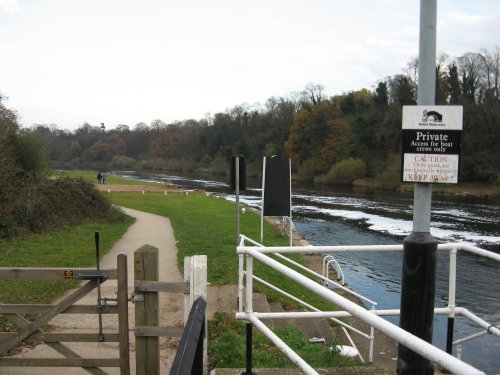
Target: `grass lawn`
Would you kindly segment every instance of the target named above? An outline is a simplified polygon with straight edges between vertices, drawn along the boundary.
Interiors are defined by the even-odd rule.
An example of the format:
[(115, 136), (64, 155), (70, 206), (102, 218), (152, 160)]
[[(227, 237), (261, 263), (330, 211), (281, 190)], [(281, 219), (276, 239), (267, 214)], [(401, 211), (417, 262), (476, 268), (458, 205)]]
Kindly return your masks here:
[[(112, 223), (104, 224), (89, 224), (63, 228), (54, 232), (43, 234), (35, 234), (0, 241), (0, 267), (92, 267), (96, 265), (95, 252), (95, 230), (100, 232), (100, 251), (102, 255), (109, 251), (115, 241), (119, 240), (134, 220), (124, 215), (120, 214)], [(72, 287), (70, 284), (52, 281), (48, 282), (22, 282), (0, 281), (0, 302), (7, 303), (48, 303)]]

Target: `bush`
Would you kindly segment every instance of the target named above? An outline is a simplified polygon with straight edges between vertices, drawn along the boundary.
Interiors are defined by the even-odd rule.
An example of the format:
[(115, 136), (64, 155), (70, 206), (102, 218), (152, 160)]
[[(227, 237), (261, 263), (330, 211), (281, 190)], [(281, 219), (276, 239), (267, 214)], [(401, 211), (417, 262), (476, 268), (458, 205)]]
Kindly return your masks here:
[(350, 158), (349, 159), (343, 160), (335, 164), (326, 175), (319, 176), (314, 179), (314, 181), (319, 183), (328, 184), (351, 185), (353, 181), (366, 175), (366, 167), (364, 161), (360, 159)]
[(119, 156), (114, 156), (112, 160), (110, 165), (113, 169), (126, 170), (132, 170), (136, 168), (137, 162), (135, 159), (125, 156), (121, 155)]
[(304, 162), (298, 169), (297, 173), (295, 177), (296, 180), (302, 182), (312, 182), (314, 178), (315, 166), (315, 164), (313, 160), (309, 159)]
[(16, 197), (8, 202), (6, 209), (6, 215), (2, 215), (0, 222), (0, 238), (5, 238), (18, 234), (47, 231), (61, 226), (81, 224), (89, 222), (106, 221), (112, 217), (113, 211), (111, 203), (101, 194), (97, 190), (94, 185), (81, 179), (62, 178), (64, 179), (41, 179), (27, 184), (18, 188)]

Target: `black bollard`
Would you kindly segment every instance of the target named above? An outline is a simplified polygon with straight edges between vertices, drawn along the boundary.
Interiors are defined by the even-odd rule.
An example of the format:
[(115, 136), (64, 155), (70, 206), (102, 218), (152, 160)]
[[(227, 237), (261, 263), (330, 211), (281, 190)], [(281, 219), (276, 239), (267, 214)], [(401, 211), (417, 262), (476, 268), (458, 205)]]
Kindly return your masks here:
[(253, 327), (252, 323), (247, 322), (246, 325), (246, 370), (240, 374), (243, 375), (258, 375), (252, 371), (252, 351), (253, 331)]
[[(434, 307), (437, 241), (430, 233), (422, 232), (413, 232), (403, 241), (403, 269), (401, 299), (400, 327), (426, 341), (432, 343)], [(399, 343), (398, 350), (397, 374), (404, 375), (431, 375), (435, 372), (432, 363), (427, 359), (414, 352), (403, 345)]]

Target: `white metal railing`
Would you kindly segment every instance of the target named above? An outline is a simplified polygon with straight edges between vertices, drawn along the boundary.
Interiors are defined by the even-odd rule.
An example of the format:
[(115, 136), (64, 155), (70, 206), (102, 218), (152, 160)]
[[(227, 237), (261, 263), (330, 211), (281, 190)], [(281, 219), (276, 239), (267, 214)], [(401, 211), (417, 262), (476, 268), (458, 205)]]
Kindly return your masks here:
[[(444, 368), (456, 374), (484, 374), (481, 371), (465, 363), (442, 350), (385, 320), (381, 316), (399, 315), (400, 309), (376, 310), (376, 302), (368, 300), (373, 306), (370, 310), (360, 306), (318, 283), (268, 256), (267, 254), (277, 254), (279, 258), (284, 259), (282, 254), (291, 253), (298, 253), (319, 254), (341, 252), (392, 251), (403, 251), (403, 245), (341, 246), (309, 246), (287, 247), (266, 247), (242, 234), (237, 251), (239, 255), (239, 275), (238, 298), (239, 302), (238, 311), (236, 315), (237, 319), (244, 320), (252, 323), (262, 332), (299, 367), (307, 374), (318, 374), (310, 366), (295, 353), (260, 320), (263, 319), (312, 318), (339, 318), (353, 316), (358, 318), (371, 326), (371, 334), (361, 334), (370, 340), (370, 362), (372, 357), (374, 329), (377, 329), (397, 342)], [(253, 274), (253, 262), (254, 258), (263, 263), (341, 308), (344, 311), (328, 311), (263, 313), (253, 312), (253, 280), (264, 281)], [(458, 251), (469, 252), (495, 261), (500, 262), (500, 255), (465, 243), (438, 244), (438, 251), (448, 251), (450, 255), (449, 276), (449, 298), (447, 307), (434, 309), (434, 314), (444, 314), (451, 318), (458, 316), (465, 316), (487, 332), (500, 338), (500, 329), (475, 315), (466, 309), (455, 305), (456, 283), (456, 260)], [(325, 281), (343, 286), (309, 270), (308, 272)], [(459, 346), (463, 341), (475, 338), (471, 336), (457, 341), (452, 344)], [(284, 258), (289, 262), (294, 262)]]
[(345, 285), (345, 277), (339, 263), (338, 262), (333, 256), (334, 255), (328, 255), (323, 258), (323, 276), (325, 276), (328, 280), (329, 278), (329, 270), (331, 265), (333, 265), (333, 269), (337, 272), (337, 281), (341, 281), (341, 285)]

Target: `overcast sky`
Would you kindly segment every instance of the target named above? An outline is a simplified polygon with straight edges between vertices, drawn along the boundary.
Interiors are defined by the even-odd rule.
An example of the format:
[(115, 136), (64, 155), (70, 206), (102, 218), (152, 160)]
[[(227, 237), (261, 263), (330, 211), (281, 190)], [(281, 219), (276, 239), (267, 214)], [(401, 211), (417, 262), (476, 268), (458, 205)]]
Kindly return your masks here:
[[(322, 84), (328, 96), (363, 88), (373, 89), (379, 79), (399, 73), (411, 58), (418, 55), (419, 0), (97, 0), (0, 0), (0, 93), (9, 98), (4, 104), (18, 112), (21, 125), (55, 124), (61, 129), (75, 129), (86, 121), (95, 126), (103, 122), (109, 130), (119, 124), (133, 125), (158, 119), (167, 123), (190, 118), (198, 119), (240, 104), (264, 103), (270, 96), (284, 96), (291, 92), (303, 90), (308, 83)], [(491, 50), (500, 45), (500, 0), (438, 0), (437, 50), (453, 57), (485, 48)]]

